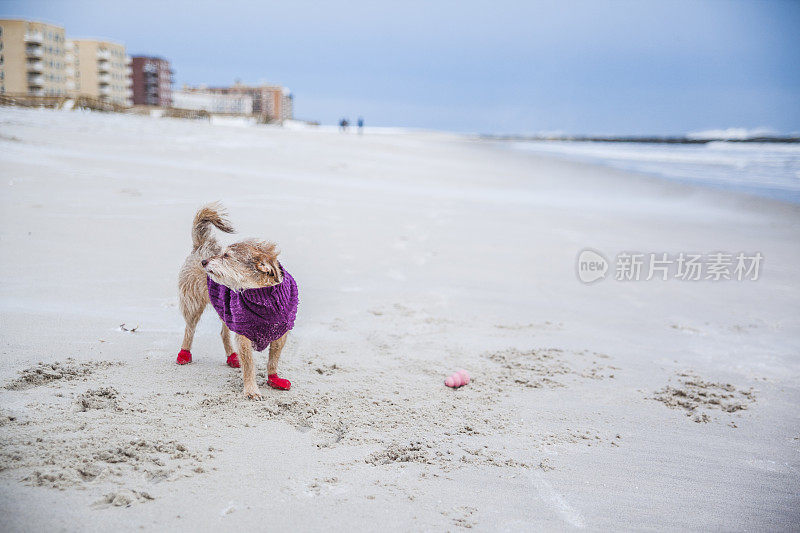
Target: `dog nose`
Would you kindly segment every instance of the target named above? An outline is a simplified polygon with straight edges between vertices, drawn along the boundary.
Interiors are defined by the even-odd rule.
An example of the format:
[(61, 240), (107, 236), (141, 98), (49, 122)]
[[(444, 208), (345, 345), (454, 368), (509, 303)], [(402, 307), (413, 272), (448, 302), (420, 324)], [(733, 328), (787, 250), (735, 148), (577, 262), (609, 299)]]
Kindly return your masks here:
[(206, 267), (209, 261), (207, 260), (209, 259), (204, 259), (206, 260), (202, 260), (201, 263), (202, 267)]

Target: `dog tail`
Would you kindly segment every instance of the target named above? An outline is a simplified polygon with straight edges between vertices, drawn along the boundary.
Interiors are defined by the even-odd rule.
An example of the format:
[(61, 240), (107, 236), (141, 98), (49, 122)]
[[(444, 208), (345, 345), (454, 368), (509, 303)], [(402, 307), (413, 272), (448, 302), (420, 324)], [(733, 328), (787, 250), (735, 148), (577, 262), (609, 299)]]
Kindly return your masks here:
[(199, 209), (195, 215), (192, 227), (192, 235), (193, 249), (197, 249), (212, 238), (212, 225), (223, 232), (230, 233), (234, 233), (234, 229), (227, 218), (227, 213), (224, 207), (218, 202), (214, 202), (206, 205)]

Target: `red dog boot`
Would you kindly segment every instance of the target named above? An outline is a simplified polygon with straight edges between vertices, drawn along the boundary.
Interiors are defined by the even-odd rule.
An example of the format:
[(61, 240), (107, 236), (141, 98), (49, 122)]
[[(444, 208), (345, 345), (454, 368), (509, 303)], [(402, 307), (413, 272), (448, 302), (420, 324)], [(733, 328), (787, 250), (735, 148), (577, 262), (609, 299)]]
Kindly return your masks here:
[(279, 378), (277, 374), (269, 374), (268, 377), (268, 382), (267, 382), (270, 387), (282, 390), (289, 390), (291, 386), (290, 380)]
[(240, 368), (240, 364), (238, 356), (239, 355), (235, 352), (231, 353), (227, 358), (227, 365), (233, 368)]
[(187, 364), (192, 362), (192, 355), (190, 351), (182, 349), (179, 353), (177, 357), (177, 364), (182, 365)]

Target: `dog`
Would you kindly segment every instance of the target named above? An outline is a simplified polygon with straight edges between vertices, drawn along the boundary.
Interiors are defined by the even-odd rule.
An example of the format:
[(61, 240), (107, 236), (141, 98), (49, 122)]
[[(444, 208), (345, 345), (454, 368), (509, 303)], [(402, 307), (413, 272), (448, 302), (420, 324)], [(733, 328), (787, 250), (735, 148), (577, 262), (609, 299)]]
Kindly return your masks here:
[[(184, 338), (176, 362), (180, 365), (192, 363), (191, 349), (196, 326), (206, 307), (211, 303), (222, 320), (221, 337), (229, 367), (242, 368), (245, 397), (252, 399), (263, 399), (256, 381), (253, 350), (261, 351), (269, 346), (268, 369), (268, 386), (287, 391), (291, 386), (290, 381), (278, 377), (277, 370), (279, 360), (296, 316), (298, 300), (297, 283), (278, 261), (279, 252), (275, 243), (252, 239), (234, 243), (224, 248), (215, 239), (213, 227), (225, 233), (235, 233), (224, 208), (218, 203), (210, 203), (196, 212), (191, 229), (192, 250), (180, 270), (178, 284), (180, 309), (186, 322)], [(239, 353), (234, 351), (230, 336), (233, 329)]]

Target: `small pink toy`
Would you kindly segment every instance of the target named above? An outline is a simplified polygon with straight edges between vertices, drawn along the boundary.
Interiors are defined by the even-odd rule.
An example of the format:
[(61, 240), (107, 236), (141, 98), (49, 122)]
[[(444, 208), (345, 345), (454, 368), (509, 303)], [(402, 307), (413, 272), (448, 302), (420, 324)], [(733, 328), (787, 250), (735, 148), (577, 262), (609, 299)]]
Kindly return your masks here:
[(445, 385), (452, 388), (457, 388), (466, 385), (470, 383), (470, 378), (469, 374), (466, 370), (460, 369), (458, 371), (449, 376), (445, 380)]

